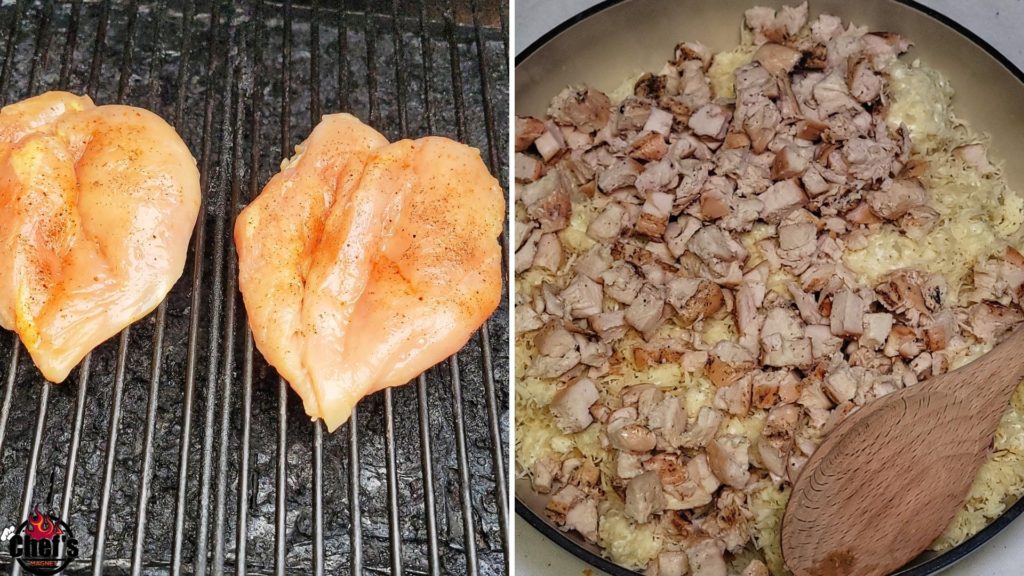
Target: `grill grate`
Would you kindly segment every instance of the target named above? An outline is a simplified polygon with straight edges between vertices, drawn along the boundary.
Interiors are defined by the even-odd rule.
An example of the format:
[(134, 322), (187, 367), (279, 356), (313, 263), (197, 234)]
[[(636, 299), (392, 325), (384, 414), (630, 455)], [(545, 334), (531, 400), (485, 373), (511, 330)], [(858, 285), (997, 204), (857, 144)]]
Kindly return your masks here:
[[(453, 0), (447, 6), (416, 0), (327, 2), (198, 2), (17, 0), (0, 4), (0, 102), (9, 103), (52, 88), (88, 93), (99, 103), (122, 102), (151, 108), (174, 124), (199, 161), (204, 202), (184, 275), (159, 309), (92, 352), (62, 386), (46, 385), (13, 334), (0, 334), (0, 528), (27, 517), (33, 505), (58, 510), (81, 543), (82, 555), (68, 571), (77, 574), (247, 574), (324, 573), (506, 574), (508, 544), (506, 480), (508, 421), (507, 292), (500, 309), (459, 354), (422, 375), (412, 385), (373, 395), (361, 403), (348, 424), (331, 435), (305, 417), (300, 401), (254, 349), (237, 289), (237, 258), (230, 235), (235, 216), (277, 169), (277, 164), (309, 131), (321, 112), (351, 111), (393, 139), (441, 133), (477, 146), (500, 181), (507, 182), (507, 20), (507, 6), (483, 0)], [(19, 566), (2, 550), (0, 563), (19, 575)]]

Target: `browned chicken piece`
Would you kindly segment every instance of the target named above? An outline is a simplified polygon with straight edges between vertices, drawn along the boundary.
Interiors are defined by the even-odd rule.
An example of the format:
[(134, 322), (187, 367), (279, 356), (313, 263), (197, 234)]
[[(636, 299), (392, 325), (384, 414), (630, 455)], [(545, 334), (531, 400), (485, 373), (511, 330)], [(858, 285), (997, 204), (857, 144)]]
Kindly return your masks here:
[(743, 571), (741, 576), (771, 576), (767, 566), (759, 560), (756, 559), (751, 561)]
[(908, 359), (914, 358), (924, 350), (924, 344), (918, 337), (917, 332), (911, 327), (903, 325), (898, 325), (893, 327), (886, 342), (883, 352), (888, 357), (900, 357)]
[(654, 450), (657, 444), (657, 439), (655, 435), (649, 428), (637, 423), (626, 423), (620, 426), (614, 426), (609, 421), (608, 430), (608, 438), (611, 445), (616, 449), (638, 453), (646, 453)]
[(894, 180), (887, 186), (883, 185), (882, 189), (868, 192), (867, 201), (874, 213), (887, 220), (896, 220), (903, 216), (912, 208), (926, 205), (929, 200), (929, 194), (917, 180)]
[(928, 234), (939, 224), (940, 214), (934, 209), (928, 206), (918, 206), (909, 209), (899, 220), (899, 226), (909, 238), (916, 239), (924, 238)]
[(958, 147), (953, 150), (953, 154), (965, 164), (976, 171), (982, 176), (986, 176), (996, 172), (996, 168), (989, 162), (986, 149), (983, 144), (976, 143)]
[(643, 284), (635, 300), (630, 304), (625, 313), (625, 322), (631, 326), (646, 337), (653, 333), (664, 321), (665, 296), (663, 290), (650, 284)]
[(534, 145), (543, 158), (545, 162), (549, 162), (561, 153), (566, 148), (566, 143), (562, 132), (558, 127), (554, 126), (549, 123), (545, 127), (545, 131), (534, 141)]
[(704, 447), (714, 438), (723, 419), (721, 412), (709, 406), (703, 406), (698, 413), (696, 421), (679, 439), (678, 447), (693, 448)]
[(773, 43), (766, 43), (759, 47), (753, 57), (754, 61), (759, 62), (766, 70), (775, 75), (782, 75), (790, 73), (802, 58), (802, 53), (787, 46)]
[(748, 373), (729, 384), (718, 388), (712, 403), (714, 407), (734, 416), (744, 417), (749, 414), (752, 400), (752, 374)]
[(686, 551), (693, 576), (727, 576), (727, 565), (724, 558), (724, 545), (721, 541), (713, 539), (706, 539), (689, 547)]
[(794, 145), (788, 145), (777, 151), (771, 169), (771, 175), (773, 180), (785, 180), (799, 177), (805, 173), (810, 165), (809, 160), (804, 154), (801, 149)]
[(648, 132), (641, 135), (630, 144), (628, 153), (630, 157), (637, 160), (650, 161), (654, 161), (662, 159), (668, 151), (668, 146), (663, 135), (656, 132)]
[(666, 285), (666, 302), (676, 310), (676, 320), (681, 326), (688, 327), (698, 320), (714, 316), (722, 307), (724, 300), (723, 292), (719, 286), (712, 281), (694, 278), (675, 278)]
[(834, 296), (831, 310), (830, 323), (833, 334), (846, 337), (859, 337), (863, 332), (863, 326), (866, 302), (851, 290), (843, 290)]
[(611, 114), (611, 103), (608, 97), (598, 90), (585, 86), (578, 86), (565, 88), (560, 94), (553, 99), (548, 110), (548, 115), (560, 124), (571, 125), (582, 132), (591, 133), (598, 131), (609, 121)]
[(652, 514), (659, 514), (665, 508), (665, 500), (662, 490), (661, 479), (657, 471), (647, 471), (633, 478), (627, 482), (624, 509), (626, 516), (640, 523), (647, 523), (651, 518)]
[(601, 285), (584, 276), (577, 275), (559, 295), (560, 298), (568, 313), (575, 318), (585, 318), (602, 312), (603, 291)]
[(867, 59), (861, 59), (849, 66), (847, 79), (851, 95), (859, 102), (864, 103), (872, 102), (880, 96), (883, 82), (881, 77), (875, 73)]
[(886, 313), (866, 313), (863, 318), (863, 331), (859, 340), (859, 344), (872, 350), (876, 350), (882, 346), (886, 341), (893, 326), (893, 315)]
[(533, 267), (546, 269), (552, 272), (557, 272), (561, 266), (562, 262), (562, 248), (561, 243), (556, 234), (550, 233), (541, 236), (537, 244), (536, 254), (533, 259)]
[(593, 381), (587, 378), (582, 378), (560, 390), (553, 398), (549, 408), (559, 428), (566, 433), (572, 433), (579, 432), (587, 428), (594, 421), (589, 409), (599, 399), (599, 393)]
[(756, 360), (753, 354), (745, 348), (731, 341), (723, 340), (715, 345), (711, 352), (711, 362), (707, 370), (707, 377), (718, 387), (728, 386), (756, 368)]
[(543, 176), (545, 168), (544, 163), (535, 157), (527, 154), (520, 153), (516, 153), (515, 158), (515, 178), (517, 182), (528, 183), (536, 181)]
[(609, 243), (617, 240), (623, 228), (624, 222), (627, 217), (627, 212), (625, 208), (622, 204), (615, 202), (611, 202), (605, 207), (601, 214), (596, 217), (587, 227), (586, 235), (598, 242)]
[(916, 325), (923, 314), (927, 314), (932, 310), (942, 306), (945, 293), (941, 277), (937, 278), (922, 271), (907, 269), (902, 269), (891, 272), (883, 277), (882, 281), (875, 289), (879, 302), (888, 310), (899, 316), (911, 325)]
[(690, 117), (688, 124), (690, 128), (695, 134), (718, 140), (724, 139), (733, 113), (727, 107), (717, 104), (706, 104), (694, 112)]
[(665, 232), (674, 202), (674, 195), (660, 192), (652, 192), (647, 195), (647, 199), (642, 206), (639, 218), (635, 227), (635, 232), (656, 239), (660, 238)]
[(627, 328), (625, 321), (625, 312), (621, 310), (605, 312), (593, 315), (588, 318), (589, 325), (598, 335), (603, 341), (610, 342), (621, 338), (625, 335)]
[(834, 362), (824, 380), (822, 386), (824, 391), (834, 403), (841, 404), (850, 400), (855, 396), (858, 386), (858, 382), (853, 373), (845, 362), (836, 363)]
[(745, 14), (745, 24), (753, 32), (755, 45), (760, 45), (769, 42), (782, 42), (788, 38), (796, 35), (806, 23), (808, 14), (807, 3), (805, 2), (796, 7), (784, 6), (777, 12), (772, 8), (758, 6), (747, 10)]
[(812, 91), (819, 115), (823, 118), (842, 112), (858, 112), (862, 111), (861, 105), (851, 96), (845, 78), (837, 71), (829, 74), (813, 86)]
[(607, 192), (611, 192), (620, 188), (631, 186), (636, 182), (637, 177), (643, 170), (643, 166), (635, 160), (627, 157), (616, 160), (612, 165), (601, 171), (598, 177), (598, 185), (601, 190)]
[(774, 308), (767, 312), (761, 335), (762, 361), (766, 366), (781, 367), (800, 367), (809, 365), (812, 360), (811, 345), (810, 341), (806, 336), (801, 322), (791, 310), (784, 308)]
[(656, 558), (651, 560), (646, 571), (646, 576), (687, 576), (690, 572), (689, 563), (685, 552), (681, 551), (663, 551)]
[(1000, 337), (1017, 324), (1024, 321), (1024, 314), (1017, 308), (1012, 308), (988, 302), (983, 302), (974, 305), (968, 309), (966, 327), (969, 331), (982, 341), (990, 342)]
[(943, 309), (933, 315), (927, 323), (923, 325), (925, 344), (930, 351), (943, 350), (949, 347), (951, 340), (958, 335), (958, 328), (955, 316), (951, 310), (947, 309)]
[(515, 151), (520, 152), (524, 151), (532, 145), (536, 139), (540, 137), (545, 131), (545, 127), (544, 122), (536, 118), (530, 117), (517, 117), (515, 121)]
[(552, 169), (541, 179), (523, 186), (518, 189), (519, 198), (526, 207), (527, 215), (538, 224), (542, 232), (556, 232), (567, 227), (572, 209), (569, 191), (565, 186), (558, 169)]
[(798, 180), (793, 179), (775, 182), (766, 191), (759, 195), (759, 199), (763, 202), (762, 218), (769, 223), (777, 223), (787, 216), (791, 211), (806, 204), (808, 199)]

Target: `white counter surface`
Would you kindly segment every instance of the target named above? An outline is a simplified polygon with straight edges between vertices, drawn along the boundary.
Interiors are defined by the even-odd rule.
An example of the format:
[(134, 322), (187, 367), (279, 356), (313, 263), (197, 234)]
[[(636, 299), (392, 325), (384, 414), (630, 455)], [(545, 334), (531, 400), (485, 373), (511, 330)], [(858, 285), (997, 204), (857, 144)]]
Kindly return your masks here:
[[(1020, 68), (1024, 69), (1024, 36), (1019, 33), (1024, 20), (1024, 1), (1016, 0), (918, 0), (959, 22), (999, 50)], [(946, 576), (1019, 576), (1024, 574), (1024, 517), (1012, 524), (972, 555), (943, 573)], [(552, 543), (517, 516), (515, 526), (516, 549), (515, 574), (522, 576), (558, 575), (563, 576), (582, 574), (589, 566)], [(573, 15), (599, 2), (595, 0), (515, 0), (515, 45), (517, 51), (521, 51), (548, 30)], [(592, 569), (593, 575), (601, 574), (598, 570)]]

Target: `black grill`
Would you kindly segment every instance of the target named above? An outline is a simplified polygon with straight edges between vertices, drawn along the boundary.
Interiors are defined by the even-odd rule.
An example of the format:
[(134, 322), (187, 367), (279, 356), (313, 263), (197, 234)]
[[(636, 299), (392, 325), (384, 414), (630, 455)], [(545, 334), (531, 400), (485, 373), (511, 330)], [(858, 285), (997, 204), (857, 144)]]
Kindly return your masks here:
[[(80, 540), (81, 555), (69, 572), (100, 574), (264, 574), (309, 573), (506, 574), (508, 543), (505, 470), (508, 428), (508, 300), (459, 354), (428, 371), (411, 385), (370, 396), (361, 403), (349, 423), (331, 435), (305, 417), (301, 403), (254, 349), (237, 287), (237, 265), (231, 234), (234, 218), (323, 113), (349, 110), (391, 138), (446, 135), (478, 147), (500, 181), (507, 182), (507, 7), (502, 2), (459, 0), (445, 6), (416, 0), (301, 3), (5, 0), (0, 5), (0, 99), (5, 104), (54, 88), (89, 94), (99, 104), (119, 102), (151, 108), (175, 125), (199, 161), (205, 208), (196, 228), (186, 272), (159, 309), (92, 352), (61, 386), (46, 384), (13, 334), (0, 333), (0, 529), (25, 519), (34, 506), (61, 514)], [(20, 567), (1, 549), (0, 562), (17, 575)]]

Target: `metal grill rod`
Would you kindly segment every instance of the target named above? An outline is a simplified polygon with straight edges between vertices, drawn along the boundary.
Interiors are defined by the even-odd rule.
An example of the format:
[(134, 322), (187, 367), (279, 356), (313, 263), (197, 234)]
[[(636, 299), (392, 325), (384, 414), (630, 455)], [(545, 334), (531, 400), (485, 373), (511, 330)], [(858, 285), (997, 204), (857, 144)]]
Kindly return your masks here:
[[(282, 576), (287, 573), (287, 508), (287, 415), (288, 385), (284, 378), (278, 377), (278, 410), (279, 428), (277, 452), (278, 459), (276, 468), (275, 545), (275, 570), (277, 575)], [(281, 142), (281, 156), (286, 157), (290, 138), (290, 93), (291, 29), (291, 1), (286, 0), (283, 7), (282, 70), (282, 106), (280, 120)]]
[[(136, 526), (131, 565), (132, 576), (141, 576), (143, 569), (143, 561), (148, 503), (152, 478), (153, 447), (158, 399), (163, 357), (163, 344), (166, 321), (167, 300), (165, 298), (158, 306), (155, 319), (156, 328), (153, 337), (150, 382), (143, 447), (143, 461), (136, 510)], [(150, 82), (147, 102), (149, 110), (155, 110), (157, 102), (157, 87), (156, 78), (163, 62), (162, 53), (158, 48), (161, 42), (163, 27), (158, 26), (156, 33), (157, 40), (150, 58)], [(167, 7), (165, 3), (155, 21), (160, 22), (166, 19)]]
[[(417, 378), (418, 411), (420, 432), (421, 459), (424, 489), (424, 501), (428, 542), (429, 572), (431, 576), (440, 576), (440, 566), (433, 470), (433, 458), (430, 434), (430, 425), (428, 413), (428, 393), (425, 372)], [(421, 58), (423, 66), (423, 98), (427, 133), (433, 133), (434, 129), (432, 104), (429, 96), (432, 76), (430, 40), (426, 28), (426, 8), (423, 0), (419, 0), (419, 28), (421, 43)]]
[[(102, 576), (107, 532), (107, 524), (116, 456), (117, 441), (119, 433), (123, 397), (124, 381), (131, 330), (131, 326), (127, 326), (121, 332), (118, 347), (111, 409), (109, 423), (110, 428), (106, 451), (106, 461), (99, 514), (97, 522), (97, 533), (94, 545), (93, 560), (93, 576)], [(126, 52), (123, 58), (127, 61), (133, 45), (135, 18), (129, 18), (126, 34), (128, 38)], [(104, 43), (98, 40), (94, 54), (94, 67), (90, 76), (98, 78), (99, 56)], [(102, 26), (101, 31), (105, 31), (107, 21), (109, 17), (109, 4), (104, 2)], [(124, 78), (129, 68), (123, 63), (120, 71), (119, 86), (124, 85)], [(117, 103), (122, 103), (125, 94), (119, 89)], [(137, 1), (133, 0), (131, 10), (134, 14)], [(96, 93), (93, 88), (89, 93)]]

